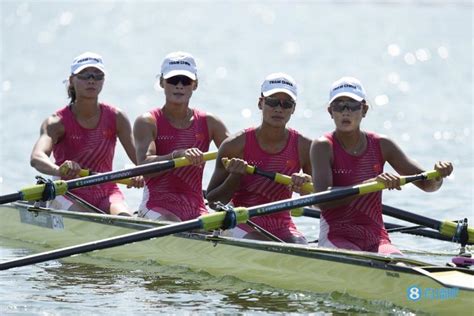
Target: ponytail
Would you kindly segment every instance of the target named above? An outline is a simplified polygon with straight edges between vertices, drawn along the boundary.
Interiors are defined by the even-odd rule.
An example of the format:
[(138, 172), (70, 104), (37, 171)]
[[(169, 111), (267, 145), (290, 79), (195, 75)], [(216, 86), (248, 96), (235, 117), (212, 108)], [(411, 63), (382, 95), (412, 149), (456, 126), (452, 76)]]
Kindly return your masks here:
[(76, 93), (73, 86), (68, 80), (67, 90), (68, 96), (71, 100), (70, 99), (70, 104), (74, 103), (76, 99)]

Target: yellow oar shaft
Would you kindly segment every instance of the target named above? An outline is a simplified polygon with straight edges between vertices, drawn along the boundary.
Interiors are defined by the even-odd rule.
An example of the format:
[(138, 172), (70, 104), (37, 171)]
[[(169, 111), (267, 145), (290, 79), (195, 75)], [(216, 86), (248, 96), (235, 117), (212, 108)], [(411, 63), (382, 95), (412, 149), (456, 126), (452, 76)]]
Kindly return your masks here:
[[(29, 256), (0, 263), (0, 270), (5, 270), (10, 268), (23, 266), (65, 257), (81, 253), (114, 247), (136, 242), (192, 230), (197, 229), (211, 230), (223, 227), (226, 214), (225, 212), (217, 212), (209, 215), (203, 215), (196, 219), (141, 231), (78, 245)], [(289, 199), (246, 208), (240, 207), (234, 209), (236, 221), (236, 223), (244, 223), (249, 219), (255, 216), (259, 216), (271, 214), (289, 209), (295, 207), (302, 207), (329, 201), (356, 194), (363, 194), (360, 189), (360, 185), (346, 188), (325, 191), (293, 199)], [(420, 179), (425, 179), (426, 175), (422, 174), (420, 175), (410, 176), (407, 181), (416, 181)], [(368, 185), (375, 185), (374, 190), (378, 190), (379, 187), (377, 183), (372, 182)], [(372, 189), (368, 189), (365, 191), (372, 191)]]
[[(179, 157), (181, 158), (176, 158), (174, 159), (175, 163), (175, 168), (176, 168), (187, 166), (191, 163), (184, 157)], [(216, 159), (217, 155), (217, 151), (213, 151), (215, 152), (207, 152), (203, 154), (204, 161), (207, 161)], [(79, 173), (79, 177), (84, 177), (92, 175), (99, 174), (86, 169), (81, 169)], [(121, 179), (113, 182), (117, 183), (132, 186), (133, 182), (131, 178), (127, 178), (125, 179)]]
[[(249, 174), (254, 174), (261, 175), (268, 178), (272, 179), (274, 182), (285, 185), (291, 185), (292, 183), (291, 177), (288, 176), (277, 172), (270, 172), (261, 170), (255, 166), (250, 165), (246, 165), (246, 172)], [(310, 193), (314, 192), (313, 186), (313, 182), (308, 182), (303, 185), (302, 188), (305, 192)], [(223, 158), (222, 161), (225, 166), (229, 165), (230, 160), (227, 158)]]
[[(390, 216), (402, 219), (421, 225), (438, 230), (442, 235), (450, 237), (455, 236), (458, 227), (457, 223), (448, 220), (440, 221), (431, 219), (404, 211), (384, 205), (383, 208), (384, 214), (390, 210), (391, 210)], [(258, 174), (274, 180), (274, 182), (286, 185), (292, 184), (291, 177), (280, 173), (263, 171), (254, 166), (248, 165), (245, 170), (249, 174)], [(382, 190), (386, 187), (381, 183), (372, 183), (368, 183), (359, 185), (361, 195)], [(433, 170), (426, 173), (426, 180), (431, 180), (440, 176), (438, 172)], [(309, 182), (302, 186), (303, 191), (310, 193), (314, 191), (313, 183)], [(468, 239), (469, 243), (474, 243), (474, 228), (468, 227)], [(301, 216), (303, 209), (292, 209), (292, 216)], [(402, 185), (406, 184), (406, 177), (400, 177), (400, 184)], [(222, 163), (228, 164), (229, 160), (224, 158)]]
[[(180, 157), (175, 159), (150, 163), (137, 166), (131, 168), (97, 174), (75, 179), (65, 181), (63, 180), (58, 180), (53, 182), (55, 195), (63, 195), (69, 190), (81, 187), (96, 185), (108, 182), (114, 182), (136, 176), (156, 173), (175, 168), (191, 165), (190, 161), (184, 157)], [(45, 184), (38, 184), (21, 189), (17, 192), (0, 196), (0, 204), (3, 204), (20, 200), (34, 201), (42, 199), (46, 186)], [(217, 158), (217, 152), (204, 153), (204, 160), (211, 160)]]

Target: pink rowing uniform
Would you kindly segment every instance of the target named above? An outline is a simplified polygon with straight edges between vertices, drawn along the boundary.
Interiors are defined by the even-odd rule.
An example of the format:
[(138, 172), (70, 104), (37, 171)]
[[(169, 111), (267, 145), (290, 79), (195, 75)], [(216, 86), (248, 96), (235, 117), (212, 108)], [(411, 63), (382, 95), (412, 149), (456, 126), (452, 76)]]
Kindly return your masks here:
[[(64, 128), (64, 134), (57, 144), (53, 144), (53, 154), (56, 165), (61, 165), (64, 161), (69, 160), (75, 161), (84, 169), (88, 169), (94, 172), (107, 172), (112, 170), (113, 166), (113, 161), (117, 135), (116, 124), (116, 118), (117, 112), (116, 108), (108, 104), (100, 103), (100, 118), (96, 127), (91, 129), (82, 127), (77, 121), (69, 105), (55, 112), (59, 116)], [(105, 183), (99, 185), (83, 187), (72, 190), (70, 192), (83, 199), (104, 211), (108, 211), (111, 203), (119, 202), (125, 200), (116, 183)], [(58, 196), (55, 201), (67, 208), (72, 203), (64, 196)]]
[[(162, 210), (173, 213), (183, 221), (195, 218), (208, 213), (204, 201), (202, 189), (202, 183), (204, 164), (197, 166), (188, 166), (167, 171), (146, 180), (141, 209), (158, 212)], [(206, 113), (193, 109), (193, 120), (189, 128), (181, 129), (173, 127), (166, 118), (162, 109), (156, 109), (150, 112), (156, 122), (157, 136), (154, 142), (157, 155), (166, 155), (178, 149), (197, 148), (204, 152), (208, 152), (210, 141)], [(153, 216), (147, 215), (146, 217), (154, 218)]]
[[(386, 254), (400, 254), (399, 250), (392, 245), (387, 232), (384, 227), (382, 215), (382, 191), (359, 196), (349, 204), (329, 209), (323, 211), (320, 224), (319, 246), (376, 252)], [(359, 155), (352, 155), (346, 152), (336, 138), (334, 132), (324, 135), (329, 141), (333, 151), (332, 174), (334, 187), (350, 186), (361, 183), (366, 180), (375, 177), (383, 172), (384, 161), (380, 145), (380, 138), (376, 133), (365, 132), (367, 143), (367, 149)]]
[[(279, 152), (274, 154), (270, 154), (264, 151), (260, 146), (257, 141), (255, 128), (249, 128), (245, 130), (245, 142), (243, 158), (249, 164), (266, 171), (277, 172), (287, 175), (291, 175), (301, 170), (299, 158), (298, 145), (299, 133), (293, 129), (289, 129), (289, 137), (286, 146)], [(231, 201), (234, 206), (239, 206), (248, 207), (280, 200), (291, 198), (292, 194), (291, 190), (286, 186), (278, 183), (259, 175), (245, 175), (241, 177), (240, 187), (234, 194)], [(254, 217), (250, 220), (281, 239), (286, 240), (291, 236), (298, 237), (303, 237), (303, 234), (298, 231), (292, 219), (289, 211), (283, 211), (274, 214)], [(248, 226), (240, 224), (238, 227), (248, 232), (252, 231)]]

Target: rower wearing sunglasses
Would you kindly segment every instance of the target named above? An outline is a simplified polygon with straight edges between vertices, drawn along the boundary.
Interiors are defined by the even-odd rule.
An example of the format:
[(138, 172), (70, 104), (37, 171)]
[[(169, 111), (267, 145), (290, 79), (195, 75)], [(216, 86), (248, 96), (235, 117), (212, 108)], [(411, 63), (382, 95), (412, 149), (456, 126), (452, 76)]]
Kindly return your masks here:
[[(219, 149), (215, 170), (210, 181), (207, 191), (207, 198), (210, 203), (214, 202), (231, 203), (235, 206), (242, 206), (247, 207), (290, 198), (293, 190), (301, 193), (301, 185), (311, 180), (311, 169), (309, 157), (310, 139), (303, 136), (293, 129), (286, 126), (296, 108), (297, 88), (295, 80), (287, 74), (281, 73), (275, 73), (266, 77), (261, 87), (261, 94), (258, 100), (258, 107), (262, 114), (261, 126), (248, 128), (228, 138)], [(297, 229), (291, 218), (289, 210), (275, 214), (258, 217), (254, 217), (250, 223), (253, 227), (262, 228), (283, 241), (295, 243), (306, 243), (305, 237)], [(268, 171), (278, 172), (292, 177), (293, 187), (287, 187), (261, 176), (246, 174), (247, 163)], [(261, 237), (252, 227), (246, 224), (240, 224), (230, 232), (234, 237), (253, 238)], [(230, 162), (224, 166), (222, 158), (228, 158)]]
[[(365, 90), (358, 79), (351, 77), (344, 77), (332, 83), (327, 111), (335, 123), (335, 130), (313, 141), (311, 148), (311, 158), (315, 192), (325, 191), (330, 187), (334, 188), (355, 185), (363, 182), (378, 181), (384, 183), (388, 189), (400, 189), (400, 175), (408, 175), (420, 173), (424, 171), (418, 164), (406, 156), (396, 143), (387, 137), (360, 129), (361, 122), (369, 110)], [(376, 252), (384, 254), (402, 254), (397, 248), (392, 245), (387, 232), (384, 227), (382, 216), (382, 191), (374, 193), (346, 198), (338, 201), (324, 203), (319, 205), (322, 210), (320, 225), (319, 246)], [(427, 192), (436, 191), (442, 185), (442, 178), (451, 174), (453, 167), (450, 162), (437, 162), (434, 167), (443, 176), (438, 179), (415, 182), (416, 186)], [(383, 169), (385, 162), (389, 163), (398, 174), (384, 173)]]
[[(131, 124), (123, 111), (111, 105), (97, 101), (103, 87), (105, 75), (105, 70), (102, 57), (96, 53), (86, 52), (74, 58), (68, 82), (68, 93), (70, 100), (69, 104), (50, 116), (42, 123), (39, 138), (35, 144), (31, 156), (31, 165), (40, 172), (67, 180), (78, 177), (81, 169), (87, 169), (94, 172), (107, 172), (112, 170), (116, 139), (119, 139), (128, 156), (133, 163), (137, 163), (131, 129)], [(105, 183), (100, 185), (76, 189), (71, 193), (103, 211), (111, 214), (130, 215), (130, 211), (116, 183)], [(50, 204), (51, 208), (65, 209), (81, 211), (87, 210), (77, 202), (77, 198), (63, 195), (57, 197)], [(135, 187), (143, 187), (143, 177), (137, 177), (132, 180)], [(55, 162), (50, 160), (51, 153), (55, 157)]]
[(134, 126), (134, 134), (138, 160), (140, 164), (185, 157), (192, 162), (192, 166), (169, 170), (147, 178), (144, 191), (142, 203), (139, 209), (139, 216), (147, 218), (174, 221), (183, 221), (193, 219), (201, 215), (208, 213), (202, 193), (202, 181), (204, 166), (203, 153), (207, 152), (211, 141), (218, 147), (229, 134), (224, 124), (215, 116), (189, 106), (191, 96), (198, 86), (196, 63), (192, 55), (184, 52), (174, 52), (167, 55), (162, 63), (159, 84), (164, 89), (165, 101), (163, 106), (144, 113), (136, 119)]

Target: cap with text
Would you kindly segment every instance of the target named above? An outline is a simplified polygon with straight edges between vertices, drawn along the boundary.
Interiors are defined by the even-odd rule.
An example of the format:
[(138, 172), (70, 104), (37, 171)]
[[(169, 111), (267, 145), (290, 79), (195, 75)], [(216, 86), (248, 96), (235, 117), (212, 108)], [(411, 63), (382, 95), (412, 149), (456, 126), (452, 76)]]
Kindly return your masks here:
[(98, 69), (104, 73), (105, 73), (105, 69), (102, 56), (92, 52), (85, 52), (78, 56), (74, 59), (71, 65), (71, 74), (74, 75), (89, 67), (97, 68)]
[(297, 88), (296, 81), (289, 75), (285, 73), (280, 72), (278, 73), (273, 73), (267, 76), (261, 86), (261, 92), (264, 97), (280, 92), (286, 93), (296, 102), (297, 96)]
[(161, 74), (165, 80), (174, 76), (183, 75), (193, 80), (197, 80), (197, 72), (196, 63), (194, 58), (191, 54), (184, 52), (179, 51), (168, 54), (165, 58), (161, 66)]
[(353, 77), (342, 77), (336, 81), (331, 85), (329, 97), (329, 103), (331, 103), (336, 99), (340, 97), (345, 96), (353, 99), (360, 102), (366, 99), (366, 93), (364, 88), (359, 80)]

